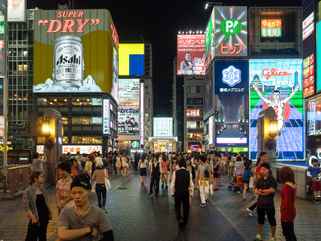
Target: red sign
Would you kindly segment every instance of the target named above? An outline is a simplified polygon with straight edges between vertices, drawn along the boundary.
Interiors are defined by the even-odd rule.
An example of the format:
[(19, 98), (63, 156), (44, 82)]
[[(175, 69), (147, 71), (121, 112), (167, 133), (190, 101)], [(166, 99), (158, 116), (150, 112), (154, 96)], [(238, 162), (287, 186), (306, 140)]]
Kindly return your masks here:
[(314, 94), (315, 93), (315, 89), (314, 85), (315, 81), (314, 68), (315, 64), (314, 63), (314, 54), (311, 54), (311, 55), (305, 58), (303, 62), (303, 93), (304, 97), (308, 97)]
[(83, 10), (60, 10), (62, 11), (57, 11), (56, 18), (57, 19), (44, 19), (38, 20), (38, 25), (41, 25), (47, 28), (47, 32), (49, 33), (62, 32), (74, 33), (76, 32), (80, 33), (84, 32), (84, 28), (87, 26), (92, 25), (97, 25), (102, 23), (103, 21), (101, 19), (97, 18), (86, 18), (86, 17)]
[(199, 34), (197, 35), (177, 35), (177, 73), (179, 75), (205, 75), (205, 36)]
[(273, 69), (263, 69), (263, 76), (264, 76), (266, 80), (268, 80), (272, 77), (279, 76), (289, 76), (292, 74), (286, 71), (275, 68), (271, 68)]
[(245, 49), (245, 46), (240, 44), (240, 43), (231, 44), (227, 44), (221, 43), (220, 46), (220, 51), (221, 55), (230, 56), (239, 56), (241, 52)]

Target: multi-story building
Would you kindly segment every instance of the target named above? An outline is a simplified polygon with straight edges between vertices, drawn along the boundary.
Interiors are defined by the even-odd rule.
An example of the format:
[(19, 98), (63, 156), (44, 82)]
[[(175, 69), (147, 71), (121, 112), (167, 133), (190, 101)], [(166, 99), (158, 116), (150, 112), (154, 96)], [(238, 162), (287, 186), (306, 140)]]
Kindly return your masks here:
[(174, 60), (174, 70), (172, 90), (172, 102), (173, 124), (173, 131), (174, 136), (176, 136), (178, 141), (177, 146), (178, 151), (180, 151), (184, 150), (183, 146), (184, 142), (184, 77), (179, 75), (176, 75), (176, 60)]
[(33, 10), (26, 10), (26, 22), (9, 22), (8, 25), (8, 66), (7, 71), (9, 88), (8, 89), (8, 141), (12, 143), (13, 150), (24, 150), (28, 149), (31, 150), (33, 146), (33, 140), (31, 133), (33, 118), (32, 112), (34, 111), (32, 97), (33, 73), (33, 32), (32, 28), (33, 24)]
[[(119, 92), (120, 100), (119, 104), (120, 106), (118, 118), (118, 137), (119, 149), (125, 151), (131, 151), (135, 152), (145, 147), (148, 148), (148, 140), (152, 135), (153, 102), (152, 67), (152, 45), (148, 43), (127, 42), (129, 43), (120, 43), (119, 60), (119, 76), (120, 85)], [(140, 83), (138, 87), (138, 82)]]
[(202, 151), (204, 139), (203, 135), (203, 131), (204, 125), (203, 126), (204, 106), (204, 101), (206, 89), (206, 82), (204, 76), (189, 76), (185, 75), (184, 78), (184, 150), (191, 152), (198, 152)]

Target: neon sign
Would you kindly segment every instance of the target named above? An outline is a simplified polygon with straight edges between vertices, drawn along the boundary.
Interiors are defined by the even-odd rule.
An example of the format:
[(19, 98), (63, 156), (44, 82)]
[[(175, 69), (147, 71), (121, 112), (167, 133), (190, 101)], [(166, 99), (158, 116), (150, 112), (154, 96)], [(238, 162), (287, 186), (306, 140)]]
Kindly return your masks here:
[(82, 10), (64, 10), (62, 11), (57, 11), (56, 16), (57, 19), (42, 19), (38, 20), (38, 25), (46, 27), (48, 33), (64, 32), (68, 33), (72, 33), (76, 32), (80, 33), (84, 32), (85, 27), (88, 26), (93, 26), (101, 24), (103, 22), (101, 19), (97, 18), (85, 18), (84, 11)]
[(262, 37), (281, 37), (282, 33), (282, 20), (280, 19), (262, 19), (261, 22), (261, 33)]

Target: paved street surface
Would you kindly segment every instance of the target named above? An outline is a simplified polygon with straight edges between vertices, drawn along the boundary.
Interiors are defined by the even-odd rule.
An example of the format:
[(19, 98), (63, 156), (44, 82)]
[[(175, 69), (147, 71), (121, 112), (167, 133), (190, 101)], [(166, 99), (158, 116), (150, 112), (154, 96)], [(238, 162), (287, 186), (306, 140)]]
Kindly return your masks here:
[[(228, 191), (226, 185), (221, 186), (220, 191), (216, 192), (208, 207), (204, 209), (199, 208), (199, 197), (196, 191), (191, 210), (190, 222), (184, 232), (179, 232), (175, 218), (174, 209), (174, 204), (172, 198), (168, 196), (166, 192), (160, 194), (159, 198), (151, 198), (146, 191), (139, 186), (139, 181), (137, 175), (133, 175), (129, 177), (117, 177), (112, 180), (112, 189), (109, 193), (107, 206), (109, 210), (108, 214), (112, 222), (115, 234), (115, 240), (120, 241), (208, 241), (246, 241), (253, 240), (256, 232), (255, 229), (256, 221), (255, 217), (249, 217), (245, 210), (247, 202), (241, 200), (241, 195)], [(9, 241), (19, 241), (24, 240), (27, 224), (22, 208), (21, 199), (9, 201), (0, 201), (0, 240)], [(298, 200), (297, 202), (298, 216), (296, 222), (296, 231), (299, 241), (315, 241), (320, 240), (321, 232), (320, 225), (321, 221), (321, 206), (315, 205), (308, 201)], [(55, 240), (55, 230), (57, 217), (55, 212), (54, 219), (49, 226), (48, 235), (49, 241)], [(278, 241), (282, 240), (280, 227), (278, 228)], [(54, 207), (54, 196), (51, 194), (51, 206)]]

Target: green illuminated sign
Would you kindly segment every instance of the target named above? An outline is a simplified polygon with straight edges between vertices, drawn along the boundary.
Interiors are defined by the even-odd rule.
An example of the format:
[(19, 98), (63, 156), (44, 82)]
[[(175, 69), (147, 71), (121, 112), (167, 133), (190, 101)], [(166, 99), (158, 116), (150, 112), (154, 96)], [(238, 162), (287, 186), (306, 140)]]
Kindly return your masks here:
[(239, 20), (233, 19), (226, 19), (222, 21), (221, 24), (220, 28), (222, 33), (223, 33), (225, 38), (228, 38), (235, 35), (240, 33), (242, 29), (241, 22)]

